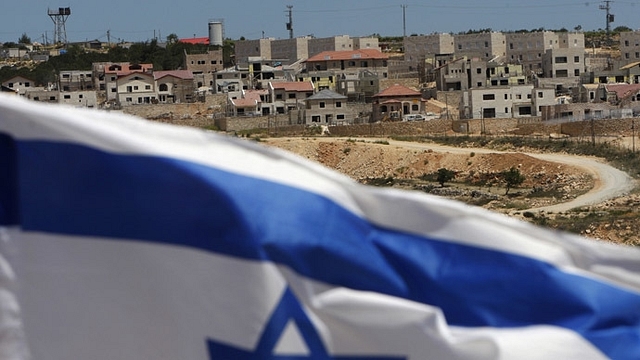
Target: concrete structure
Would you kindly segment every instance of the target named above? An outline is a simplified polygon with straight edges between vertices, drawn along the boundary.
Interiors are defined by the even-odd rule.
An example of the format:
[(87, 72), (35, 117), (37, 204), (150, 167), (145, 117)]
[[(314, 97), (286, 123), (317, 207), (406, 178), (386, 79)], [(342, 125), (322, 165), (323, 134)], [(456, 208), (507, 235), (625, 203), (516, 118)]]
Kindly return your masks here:
[(306, 99), (314, 94), (314, 83), (310, 82), (269, 82), (269, 93), (272, 106), (272, 111), (269, 113), (285, 113), (286, 111), (295, 110), (302, 108)]
[(527, 85), (505, 86), (471, 89), (468, 93), (468, 105), (463, 105), (463, 117), (476, 119), (499, 118), (512, 118), (538, 116), (542, 105), (555, 105), (555, 93), (554, 89), (534, 89), (533, 85), (529, 84)]
[(524, 70), (535, 74), (542, 75), (542, 59), (545, 52), (549, 49), (576, 49), (584, 53), (584, 34), (579, 32), (571, 33), (556, 33), (549, 31), (543, 31), (539, 32), (519, 33), (506, 33), (506, 40), (507, 44), (506, 51), (506, 61), (512, 63), (522, 64)]
[(248, 62), (249, 57), (257, 57), (265, 59), (272, 59), (271, 50), (271, 43), (273, 39), (265, 38), (264, 39), (250, 40), (241, 40), (235, 42), (235, 59), (237, 65), (242, 65), (246, 66)]
[(153, 64), (131, 64), (127, 62), (120, 63), (94, 63), (93, 68), (94, 78), (98, 85), (96, 88), (101, 91), (105, 91), (106, 93), (104, 97), (106, 101), (117, 101), (118, 97), (118, 78), (135, 72), (150, 75), (153, 71)]
[(194, 81), (194, 77), (192, 72), (188, 70), (172, 70), (170, 71), (154, 71), (153, 75), (157, 92), (157, 98), (160, 103), (174, 103), (193, 102), (195, 98), (195, 93), (196, 89)]
[(309, 97), (305, 100), (304, 119), (304, 124), (332, 125), (337, 124), (343, 124), (348, 121), (347, 110), (347, 97), (328, 89), (325, 89)]
[(312, 57), (323, 52), (332, 51), (349, 51), (354, 50), (353, 42), (349, 35), (342, 35), (338, 36), (323, 38), (312, 38), (308, 39), (308, 57)]
[(143, 72), (132, 72), (128, 74), (118, 77), (115, 84), (116, 85), (117, 103), (123, 106), (138, 104), (149, 104), (157, 101), (157, 93), (155, 87), (154, 75)]
[(425, 102), (420, 91), (414, 90), (402, 85), (396, 84), (374, 95), (373, 98), (371, 122), (384, 121), (401, 121), (403, 116), (411, 114), (423, 114), (425, 111)]
[(619, 34), (620, 38), (620, 48), (621, 58), (625, 61), (629, 62), (636, 61), (640, 61), (640, 30), (635, 30), (637, 31), (622, 32)]
[(83, 91), (78, 91), (60, 92), (59, 97), (59, 103), (62, 104), (78, 107), (95, 108), (98, 106), (97, 96), (96, 91), (92, 90), (87, 90)]
[(95, 89), (93, 77), (93, 72), (91, 71), (69, 70), (71, 71), (60, 71), (58, 78), (58, 89), (63, 92), (76, 91), (91, 90)]
[(436, 54), (454, 54), (454, 36), (447, 33), (404, 37), (403, 42), (404, 56), (406, 61), (412, 61), (416, 63), (429, 58), (433, 58)]
[(362, 50), (344, 51), (326, 51), (309, 58), (306, 62), (306, 70), (310, 75), (316, 72), (328, 71), (337, 74), (356, 74), (364, 70), (377, 74), (379, 78), (388, 78), (388, 55), (384, 54), (378, 50), (370, 49), (360, 49)]
[(342, 74), (337, 77), (336, 88), (337, 92), (347, 97), (350, 101), (370, 102), (373, 95), (374, 95), (380, 91), (380, 80), (376, 74), (366, 70), (360, 72), (357, 74)]
[(559, 92), (562, 88), (569, 89), (578, 85), (582, 75), (585, 71), (584, 58), (585, 53), (583, 48), (558, 48), (556, 49), (549, 49), (545, 51), (542, 60), (541, 78), (538, 79), (537, 86), (555, 87)]
[(268, 105), (263, 107), (264, 104), (269, 102), (269, 91), (265, 89), (263, 90), (243, 90), (239, 92), (229, 93), (228, 99), (227, 114), (229, 116), (250, 116), (269, 115), (270, 111), (270, 107)]
[(373, 49), (380, 50), (379, 39), (376, 37), (358, 37), (356, 38), (352, 38), (353, 46), (353, 50), (368, 49)]
[(33, 80), (17, 75), (19, 76), (14, 76), (2, 82), (2, 86), (11, 90), (21, 95), (24, 95), (26, 89), (35, 87), (35, 83)]
[(192, 72), (197, 89), (205, 88), (211, 92), (215, 92), (214, 83), (214, 73), (223, 69), (223, 53), (221, 49), (217, 50), (210, 50), (205, 53), (195, 54), (189, 54), (185, 52), (185, 59), (186, 69)]
[(288, 65), (293, 63), (301, 59), (305, 59), (309, 57), (308, 43), (312, 40), (307, 37), (297, 37), (299, 38), (276, 40), (271, 41), (271, 57), (267, 59), (279, 59), (283, 64)]
[(35, 101), (49, 103), (58, 103), (60, 96), (60, 92), (56, 90), (52, 91), (45, 89), (41, 87), (34, 87), (26, 90), (24, 94), (25, 98)]
[(497, 57), (502, 57), (506, 56), (506, 39), (504, 34), (499, 32), (484, 32), (486, 33), (462, 34), (454, 35), (454, 53), (457, 58), (462, 57), (477, 57), (487, 61)]
[(223, 46), (224, 32), (223, 20), (210, 20), (208, 23), (209, 44), (215, 46)]

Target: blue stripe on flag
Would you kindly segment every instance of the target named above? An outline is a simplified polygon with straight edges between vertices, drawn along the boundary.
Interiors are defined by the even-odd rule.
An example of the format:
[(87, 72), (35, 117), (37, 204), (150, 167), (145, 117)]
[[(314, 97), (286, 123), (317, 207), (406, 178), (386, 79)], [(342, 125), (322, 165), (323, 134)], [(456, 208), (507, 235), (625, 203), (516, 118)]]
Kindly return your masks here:
[(190, 247), (249, 259), (270, 260), (290, 267), (302, 275), (339, 286), (388, 294), (440, 307), (450, 325), (508, 327), (544, 324), (558, 325), (578, 332), (611, 358), (640, 358), (640, 295), (601, 282), (564, 272), (549, 264), (522, 256), (432, 239), (378, 227), (357, 216), (324, 197), (284, 185), (238, 175), (201, 165), (169, 158), (111, 154), (78, 145), (33, 141), (23, 141), (18, 143), (21, 221), (24, 229), (59, 233), (143, 240)]

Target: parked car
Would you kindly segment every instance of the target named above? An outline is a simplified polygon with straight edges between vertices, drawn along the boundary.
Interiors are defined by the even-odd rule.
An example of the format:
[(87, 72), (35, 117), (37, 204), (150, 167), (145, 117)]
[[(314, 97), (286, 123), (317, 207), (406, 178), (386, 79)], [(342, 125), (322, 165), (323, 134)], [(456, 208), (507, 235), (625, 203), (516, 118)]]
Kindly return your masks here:
[(425, 116), (424, 116), (420, 114), (409, 114), (403, 116), (403, 121), (424, 121), (426, 120)]

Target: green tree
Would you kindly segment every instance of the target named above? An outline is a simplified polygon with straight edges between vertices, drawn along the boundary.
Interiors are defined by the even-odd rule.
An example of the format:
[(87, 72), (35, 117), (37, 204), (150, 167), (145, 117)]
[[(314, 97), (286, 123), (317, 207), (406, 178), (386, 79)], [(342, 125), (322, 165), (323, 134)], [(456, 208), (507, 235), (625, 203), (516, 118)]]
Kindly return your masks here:
[(436, 180), (443, 188), (445, 183), (450, 181), (455, 178), (456, 173), (452, 170), (450, 170), (445, 168), (441, 168), (437, 170), (437, 176)]
[(178, 34), (172, 33), (166, 37), (166, 40), (167, 44), (174, 44), (178, 42), (179, 40), (179, 39), (177, 35)]
[(506, 184), (506, 188), (505, 195), (507, 195), (510, 189), (519, 185), (523, 183), (526, 177), (522, 174), (518, 168), (513, 166), (508, 170), (502, 171), (502, 176)]
[(31, 44), (31, 38), (25, 33), (24, 32), (18, 40), (18, 43), (21, 44)]

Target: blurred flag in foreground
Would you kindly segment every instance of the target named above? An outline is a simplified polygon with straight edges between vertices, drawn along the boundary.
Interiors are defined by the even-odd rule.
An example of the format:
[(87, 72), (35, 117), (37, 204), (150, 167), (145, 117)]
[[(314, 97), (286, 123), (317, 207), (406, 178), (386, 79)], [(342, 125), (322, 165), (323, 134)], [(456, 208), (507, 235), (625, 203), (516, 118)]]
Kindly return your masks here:
[(320, 166), (281, 151), (195, 129), (152, 123), (118, 114), (41, 105), (13, 98), (0, 98), (0, 359), (15, 359), (341, 359), (640, 359), (640, 252), (545, 230), (504, 216), (419, 193), (365, 187)]

